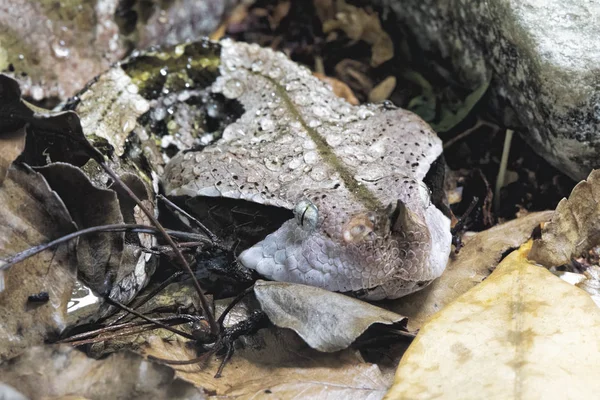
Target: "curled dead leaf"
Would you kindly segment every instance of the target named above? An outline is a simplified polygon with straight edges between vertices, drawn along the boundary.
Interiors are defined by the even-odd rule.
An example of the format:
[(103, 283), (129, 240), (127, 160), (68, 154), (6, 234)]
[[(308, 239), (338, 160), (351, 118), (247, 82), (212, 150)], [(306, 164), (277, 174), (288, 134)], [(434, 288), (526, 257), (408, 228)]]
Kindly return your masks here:
[[(10, 117), (6, 118), (0, 118), (0, 186), (6, 176), (8, 169), (14, 160), (21, 154), (25, 147), (26, 131), (26, 124), (22, 121), (14, 120)], [(0, 75), (0, 116), (9, 116), (16, 106), (17, 108), (21, 93), (17, 82), (3, 75)]]
[(593, 170), (586, 180), (578, 183), (572, 191), (568, 199), (561, 200), (556, 209), (551, 221), (543, 227), (540, 239), (536, 239), (529, 255), (530, 259), (547, 267), (558, 266), (570, 263), (571, 259), (580, 255), (589, 249), (600, 244), (600, 170)]
[(352, 90), (347, 84), (335, 78), (329, 77), (324, 75), (320, 73), (314, 72), (313, 75), (325, 82), (331, 85), (333, 92), (339, 97), (344, 99), (353, 105), (358, 105), (359, 103)]
[[(117, 195), (113, 190), (98, 188), (92, 183), (80, 169), (66, 163), (54, 163), (37, 169), (39, 173), (43, 175), (51, 188), (57, 193), (69, 211), (71, 217), (79, 229), (83, 229), (101, 225), (120, 224), (124, 222), (119, 207)], [(77, 256), (79, 277), (85, 281), (92, 289), (99, 293), (105, 293), (112, 284), (121, 263), (124, 241), (124, 233), (119, 233), (108, 232), (89, 235), (80, 238), (77, 242)]]
[[(323, 21), (323, 31), (327, 33), (338, 29), (343, 30), (346, 35), (352, 40), (362, 40), (371, 45), (371, 66), (376, 67), (393, 58), (394, 54), (394, 47), (393, 42), (388, 34), (383, 29), (380, 22), (378, 14), (373, 12), (368, 12), (364, 9), (347, 4), (344, 0), (337, 0), (335, 7), (336, 7), (335, 18)], [(321, 12), (322, 16), (328, 13)]]
[(396, 86), (396, 77), (392, 76), (388, 76), (388, 77), (374, 87), (369, 93), (368, 100), (373, 103), (378, 103), (388, 99), (394, 90)]

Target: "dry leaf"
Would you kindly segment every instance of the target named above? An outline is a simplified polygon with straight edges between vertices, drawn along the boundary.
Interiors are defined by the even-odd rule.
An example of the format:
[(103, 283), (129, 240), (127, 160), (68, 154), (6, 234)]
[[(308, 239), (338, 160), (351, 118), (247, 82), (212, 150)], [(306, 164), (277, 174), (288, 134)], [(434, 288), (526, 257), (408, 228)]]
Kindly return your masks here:
[(547, 267), (558, 266), (570, 263), (571, 259), (579, 256), (586, 251), (600, 243), (600, 170), (593, 170), (585, 181), (578, 183), (572, 191), (568, 199), (562, 199), (558, 205), (552, 219), (542, 230), (541, 239), (535, 240), (531, 251), (529, 255), (530, 259)]
[(26, 131), (24, 122), (20, 121), (14, 121), (10, 116), (18, 102), (21, 93), (17, 82), (3, 75), (0, 75), (0, 114), (2, 117), (0, 120), (0, 186), (6, 176), (8, 169), (14, 160), (21, 154), (25, 147)]
[[(96, 226), (112, 224), (122, 224), (123, 222), (116, 193), (112, 190), (97, 188), (80, 169), (65, 163), (55, 163), (36, 169), (39, 173), (43, 175), (51, 189), (57, 193), (67, 208), (79, 230)], [(117, 233), (107, 232), (90, 235), (86, 235), (78, 239), (77, 246), (78, 276), (88, 284), (95, 292), (105, 293), (111, 284), (121, 263), (124, 241), (124, 233)], [(111, 280), (106, 279), (111, 276)]]
[(347, 84), (335, 78), (329, 77), (317, 72), (314, 72), (313, 75), (330, 85), (331, 85), (332, 89), (336, 96), (340, 97), (344, 99), (353, 105), (358, 105), (359, 103), (352, 90)]
[[(213, 378), (223, 357), (210, 357), (206, 363), (174, 367), (178, 376), (203, 388), (209, 393), (214, 393), (214, 398), (239, 400), (260, 398), (287, 399), (297, 398), (316, 399), (327, 399), (372, 400), (381, 399), (391, 382), (384, 379), (377, 365), (366, 363), (356, 350), (346, 350), (334, 353), (322, 353), (310, 348), (292, 331), (275, 328), (261, 329), (256, 335), (242, 337), (235, 344), (235, 351), (231, 359), (226, 365), (220, 379)], [(169, 359), (188, 360), (198, 356), (189, 346), (176, 341), (165, 341), (155, 336), (145, 350), (146, 354)]]
[(598, 338), (600, 334), (600, 311), (588, 294), (561, 280), (545, 269), (528, 262), (527, 254), (531, 246), (529, 242), (509, 255), (485, 281), (458, 298), (426, 323), (403, 357), (397, 371), (395, 384), (385, 397), (389, 399), (474, 399), (495, 398), (500, 399), (595, 398), (600, 390), (600, 353), (598, 349)]
[(369, 102), (378, 103), (388, 99), (394, 90), (396, 86), (396, 77), (392, 76), (389, 76), (381, 82), (372, 89), (369, 93), (368, 98)]
[(90, 359), (83, 353), (67, 345), (43, 346), (33, 347), (20, 356), (0, 365), (0, 374), (2, 381), (31, 398), (52, 398), (66, 396), (82, 396), (75, 398), (107, 399), (206, 399), (201, 390), (175, 376), (174, 371), (169, 367), (148, 361), (133, 353), (127, 352), (112, 355), (102, 360)]
[(378, 323), (389, 325), (404, 321), (405, 317), (375, 306), (360, 300), (312, 286), (279, 282), (257, 281), (254, 287), (254, 292), (263, 310), (272, 322), (277, 326), (294, 330), (313, 348), (325, 352), (332, 352), (346, 348), (372, 325)]
[[(76, 277), (77, 266), (73, 242), (46, 251), (16, 264), (4, 272), (4, 289), (0, 294), (0, 359), (16, 355), (25, 348), (41, 343), (65, 329), (67, 306)], [(14, 166), (9, 169), (7, 177), (0, 189), (0, 253), (0, 267), (4, 264), (3, 260), (33, 246), (41, 244), (73, 232), (76, 228), (60, 198), (49, 187), (42, 175), (28, 169), (18, 168)], [(28, 297), (42, 292), (48, 293), (48, 301), (40, 303), (29, 302)]]
[(323, 21), (323, 32), (326, 33), (339, 29), (343, 30), (348, 37), (352, 40), (362, 40), (371, 45), (371, 66), (376, 67), (389, 60), (394, 57), (394, 47), (393, 42), (388, 34), (383, 30), (377, 13), (370, 13), (361, 8), (346, 4), (344, 0), (337, 0), (335, 18)]
[(551, 217), (552, 211), (533, 213), (522, 218), (499, 225), (465, 239), (465, 245), (458, 254), (452, 254), (446, 269), (442, 276), (420, 291), (391, 302), (389, 308), (395, 312), (407, 316), (409, 330), (416, 330), (427, 320), (446, 305), (485, 279), (496, 266), (505, 252), (512, 248), (516, 248), (529, 239), (534, 228)]
[(268, 17), (270, 29), (274, 31), (278, 27), (281, 22), (288, 14), (290, 10), (291, 6), (291, 0), (284, 0), (278, 2), (275, 6), (272, 13)]
[(368, 66), (356, 60), (344, 59), (334, 66), (336, 76), (337, 76), (351, 88), (354, 92), (367, 94), (373, 89), (373, 83), (369, 76)]

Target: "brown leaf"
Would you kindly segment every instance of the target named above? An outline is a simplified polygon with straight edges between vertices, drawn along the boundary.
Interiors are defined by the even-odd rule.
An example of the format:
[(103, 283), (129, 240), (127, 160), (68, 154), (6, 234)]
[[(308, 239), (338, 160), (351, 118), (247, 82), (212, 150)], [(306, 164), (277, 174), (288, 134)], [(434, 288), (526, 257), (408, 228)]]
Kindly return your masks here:
[(600, 170), (593, 170), (586, 180), (578, 183), (572, 191), (568, 199), (562, 199), (558, 205), (551, 221), (543, 227), (540, 239), (535, 240), (531, 251), (529, 255), (530, 259), (547, 267), (558, 266), (569, 263), (573, 257), (577, 257), (600, 242)]
[(534, 228), (551, 217), (552, 211), (533, 213), (522, 218), (498, 225), (464, 240), (465, 245), (458, 254), (452, 254), (446, 269), (441, 277), (422, 290), (390, 303), (390, 309), (408, 317), (408, 326), (410, 330), (416, 330), (434, 314), (461, 295), (484, 280), (498, 264), (504, 252), (512, 248), (516, 248), (529, 239)]
[(270, 30), (274, 30), (278, 27), (281, 22), (288, 14), (290, 10), (291, 6), (291, 0), (286, 0), (280, 1), (275, 5), (273, 12), (269, 16), (269, 20)]
[(83, 353), (68, 345), (34, 347), (18, 357), (0, 365), (0, 374), (3, 382), (10, 385), (30, 398), (43, 398), (69, 396), (81, 396), (81, 398), (100, 399), (205, 399), (203, 391), (176, 377), (174, 372), (171, 368), (144, 359), (140, 356), (129, 352), (115, 354), (101, 360), (89, 358)]
[[(120, 209), (116, 193), (112, 190), (97, 188), (80, 169), (65, 163), (54, 163), (47, 166), (36, 169), (44, 176), (49, 185), (62, 199), (78, 229), (82, 229), (109, 224), (120, 224), (124, 222)], [(121, 264), (124, 242), (124, 233), (98, 233), (80, 237), (77, 244), (77, 256), (79, 277), (83, 279), (93, 290), (99, 293), (105, 293), (112, 283)]]
[[(24, 349), (33, 345), (42, 343), (51, 336), (58, 334), (66, 327), (66, 312), (76, 274), (77, 265), (74, 250), (75, 243), (72, 242), (43, 252), (17, 264), (4, 271), (4, 289), (0, 293), (0, 357), (4, 358), (15, 355)], [(62, 202), (55, 192), (51, 191), (42, 175), (26, 168), (17, 168), (13, 166), (8, 171), (8, 175), (0, 191), (0, 252), (0, 266), (3, 264), (2, 260), (30, 247), (44, 243), (62, 236), (75, 230), (75, 226)], [(49, 299), (46, 303), (28, 303), (28, 297), (42, 292), (48, 293)]]
[(332, 86), (332, 89), (336, 96), (340, 97), (344, 99), (353, 105), (357, 105), (360, 103), (348, 85), (338, 79), (326, 76), (320, 73), (314, 72), (313, 75)]
[[(222, 376), (217, 379), (213, 378), (223, 357), (210, 357), (205, 363), (186, 366), (176, 366), (177, 375), (210, 393), (214, 393), (214, 398), (225, 399), (234, 398), (239, 400), (269, 397), (281, 399), (295, 398), (326, 399), (377, 399), (382, 397), (390, 383), (384, 378), (376, 365), (365, 362), (355, 350), (346, 350), (334, 353), (324, 353), (311, 349), (296, 335), (291, 331), (274, 328), (260, 330), (257, 334), (241, 338), (236, 344), (236, 349), (230, 361), (226, 365)], [(180, 360), (187, 360), (198, 356), (191, 348), (175, 341), (164, 341), (157, 337), (150, 341), (144, 353), (164, 358)]]
[(24, 126), (12, 132), (0, 132), (0, 185), (2, 185), (8, 171), (8, 169), (14, 160), (21, 154), (25, 147), (26, 131)]
[(545, 269), (535, 265), (527, 260), (530, 242), (506, 257), (486, 280), (458, 298), (430, 319), (423, 327), (403, 357), (397, 371), (396, 382), (385, 399), (550, 399), (580, 399), (595, 398), (600, 388), (600, 381), (596, 378), (600, 372), (600, 354), (597, 350), (600, 331), (600, 311), (588, 294), (564, 282)]
[(396, 86), (396, 77), (392, 76), (388, 76), (388, 77), (374, 87), (369, 93), (368, 100), (373, 103), (378, 103), (388, 99), (394, 90)]
[(330, 19), (323, 22), (323, 31), (326, 33), (339, 29), (343, 30), (348, 37), (352, 40), (362, 40), (371, 45), (372, 52), (371, 57), (371, 66), (376, 67), (389, 60), (394, 57), (394, 45), (389, 35), (383, 30), (377, 13), (368, 12), (361, 8), (346, 4), (344, 0), (337, 0), (336, 7), (335, 19)]
[[(21, 154), (25, 147), (26, 131), (24, 122), (20, 121), (15, 121), (10, 118), (2, 118), (0, 121), (0, 185), (1, 185), (12, 162)], [(17, 82), (3, 75), (0, 75), (0, 113), (5, 114), (10, 114), (18, 103), (20, 96), (20, 90)]]
[(358, 60), (344, 59), (335, 65), (335, 73), (341, 81), (347, 83), (352, 90), (357, 93), (364, 93), (366, 97), (373, 87), (373, 83), (369, 77), (369, 67)]

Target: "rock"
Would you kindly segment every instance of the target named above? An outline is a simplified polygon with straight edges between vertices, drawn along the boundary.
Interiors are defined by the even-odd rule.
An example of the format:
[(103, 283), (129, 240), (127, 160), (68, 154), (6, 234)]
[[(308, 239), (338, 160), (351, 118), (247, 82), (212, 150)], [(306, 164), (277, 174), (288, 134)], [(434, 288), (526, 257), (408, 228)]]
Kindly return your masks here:
[(433, 52), (445, 59), (451, 60), (457, 77), (470, 88), (477, 88), (489, 73), (493, 72), (492, 94), (495, 98), (507, 101), (514, 109), (519, 120), (504, 120), (510, 125), (523, 127), (521, 134), (533, 149), (562, 171), (577, 180), (584, 179), (592, 169), (600, 167), (600, 89), (600, 25), (598, 21), (600, 6), (597, 2), (549, 0), (545, 1), (525, 0), (508, 1), (504, 0), (472, 1), (460, 0), (370, 0), (371, 4), (395, 12), (397, 19), (410, 29), (424, 50)]

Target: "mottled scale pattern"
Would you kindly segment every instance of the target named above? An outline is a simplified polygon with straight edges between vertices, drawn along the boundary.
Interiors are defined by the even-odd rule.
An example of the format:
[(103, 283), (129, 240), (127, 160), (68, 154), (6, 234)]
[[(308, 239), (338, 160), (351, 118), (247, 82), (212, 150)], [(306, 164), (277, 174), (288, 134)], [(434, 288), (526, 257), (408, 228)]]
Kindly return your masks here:
[(219, 141), (201, 151), (180, 153), (167, 165), (164, 182), (168, 195), (228, 197), (295, 210), (296, 217), (239, 256), (239, 261), (270, 279), (308, 284), (343, 292), (360, 292), (369, 299), (395, 298), (420, 289), (443, 272), (449, 254), (451, 239), (449, 221), (430, 201), (428, 189), (422, 181), (432, 163), (442, 152), (441, 141), (426, 123), (410, 112), (388, 105), (353, 106), (333, 94), (330, 87), (313, 77), (309, 70), (292, 62), (283, 54), (254, 45), (224, 40), (222, 44), (220, 74), (210, 90), (241, 102), (245, 112), (236, 122), (228, 126)]

